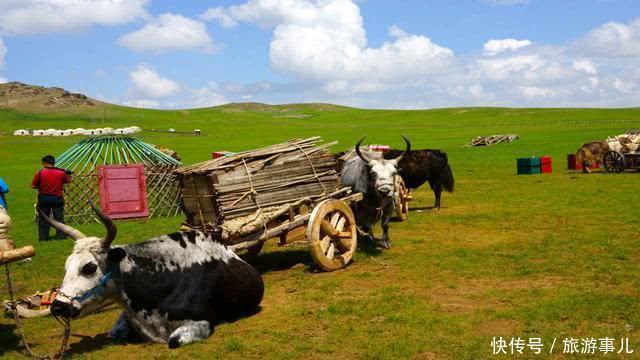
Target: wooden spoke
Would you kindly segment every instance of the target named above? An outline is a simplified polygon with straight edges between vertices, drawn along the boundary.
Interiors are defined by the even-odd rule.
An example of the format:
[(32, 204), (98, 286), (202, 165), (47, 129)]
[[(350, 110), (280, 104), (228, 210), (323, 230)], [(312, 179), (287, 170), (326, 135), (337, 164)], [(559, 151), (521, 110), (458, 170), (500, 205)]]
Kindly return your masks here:
[(328, 248), (330, 247), (332, 238), (330, 236), (326, 235), (327, 236), (324, 236), (320, 244), (321, 249), (323, 253), (326, 253)]
[(330, 259), (330, 260), (334, 258), (336, 248), (334, 244), (332, 242), (329, 247), (326, 254), (328, 259)]

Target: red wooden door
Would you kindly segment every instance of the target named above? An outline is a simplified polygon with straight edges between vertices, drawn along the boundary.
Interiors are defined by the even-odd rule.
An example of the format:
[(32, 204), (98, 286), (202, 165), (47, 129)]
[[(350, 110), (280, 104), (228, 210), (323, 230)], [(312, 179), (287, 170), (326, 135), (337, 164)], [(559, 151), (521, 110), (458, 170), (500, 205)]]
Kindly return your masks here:
[(101, 207), (104, 213), (115, 219), (147, 217), (148, 212), (145, 173), (143, 164), (130, 164), (128, 165), (116, 165), (98, 166), (98, 170), (100, 197)]

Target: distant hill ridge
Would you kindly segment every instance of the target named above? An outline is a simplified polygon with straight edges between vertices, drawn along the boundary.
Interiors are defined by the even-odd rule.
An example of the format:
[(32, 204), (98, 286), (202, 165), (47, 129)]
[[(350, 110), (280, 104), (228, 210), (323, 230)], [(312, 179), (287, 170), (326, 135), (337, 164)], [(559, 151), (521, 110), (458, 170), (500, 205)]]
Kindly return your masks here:
[[(27, 113), (40, 113), (55, 112), (59, 110), (88, 110), (105, 106), (115, 106), (122, 107), (121, 105), (109, 104), (91, 98), (81, 93), (74, 93), (58, 87), (46, 87), (26, 84), (19, 82), (0, 83), (0, 109), (9, 109)], [(233, 103), (212, 107), (225, 112), (261, 112), (288, 113), (305, 110), (318, 111), (334, 111), (349, 108), (343, 106), (321, 103), (309, 103), (274, 105), (252, 102)]]
[(84, 107), (94, 107), (104, 104), (101, 102), (90, 98), (83, 94), (73, 93), (61, 88), (55, 87), (46, 87), (30, 85), (18, 82), (11, 82), (0, 84), (0, 108), (20, 110), (35, 112), (46, 112), (52, 110), (67, 108)]

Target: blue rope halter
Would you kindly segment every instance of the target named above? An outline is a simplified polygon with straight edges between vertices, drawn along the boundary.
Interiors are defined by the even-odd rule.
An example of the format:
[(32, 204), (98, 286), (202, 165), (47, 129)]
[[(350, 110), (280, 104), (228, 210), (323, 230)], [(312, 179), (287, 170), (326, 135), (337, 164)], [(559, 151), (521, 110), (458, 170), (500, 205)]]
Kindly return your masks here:
[(99, 283), (93, 288), (83, 293), (72, 298), (71, 299), (72, 303), (74, 301), (82, 302), (95, 295), (96, 296), (101, 295), (104, 291), (108, 282), (113, 274), (113, 270), (109, 270), (99, 279)]

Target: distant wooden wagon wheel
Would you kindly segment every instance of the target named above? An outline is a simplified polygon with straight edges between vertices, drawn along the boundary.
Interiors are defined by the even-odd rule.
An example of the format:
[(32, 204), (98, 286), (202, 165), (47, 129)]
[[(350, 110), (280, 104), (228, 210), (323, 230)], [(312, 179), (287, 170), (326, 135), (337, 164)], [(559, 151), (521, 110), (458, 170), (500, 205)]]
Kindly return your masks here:
[(350, 262), (357, 247), (357, 229), (354, 215), (351, 209), (344, 201), (332, 199), (328, 199), (319, 203), (313, 210), (307, 226), (306, 237), (310, 247), (310, 251), (313, 259), (316, 264), (326, 271), (332, 271), (340, 269), (344, 267)]
[(623, 157), (620, 153), (613, 151), (609, 151), (604, 155), (603, 160), (604, 166), (607, 171), (613, 173), (613, 172), (618, 173), (624, 171), (625, 166)]
[(409, 205), (410, 197), (409, 190), (406, 186), (404, 181), (400, 176), (396, 176), (395, 185), (395, 197), (394, 201), (395, 211), (395, 218), (400, 221), (404, 221), (408, 219)]

